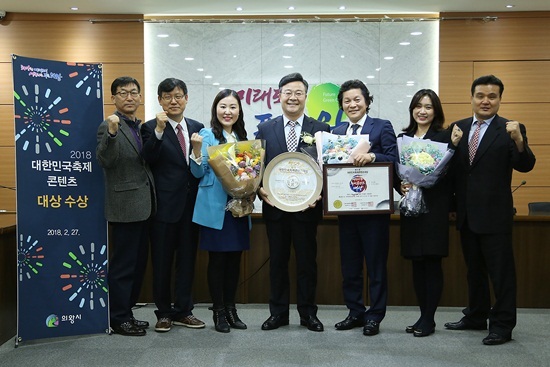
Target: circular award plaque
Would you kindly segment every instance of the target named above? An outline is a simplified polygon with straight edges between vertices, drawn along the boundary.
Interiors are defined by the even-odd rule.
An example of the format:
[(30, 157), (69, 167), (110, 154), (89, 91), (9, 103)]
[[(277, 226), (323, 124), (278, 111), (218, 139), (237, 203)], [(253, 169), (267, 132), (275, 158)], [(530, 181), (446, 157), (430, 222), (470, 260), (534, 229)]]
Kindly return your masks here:
[(310, 157), (304, 153), (292, 152), (288, 152), (279, 155), (272, 159), (264, 171), (263, 186), (269, 196), (269, 200), (279, 209), (289, 212), (297, 212), (306, 209), (316, 201), (321, 192), (323, 183), (321, 172), (317, 163)]

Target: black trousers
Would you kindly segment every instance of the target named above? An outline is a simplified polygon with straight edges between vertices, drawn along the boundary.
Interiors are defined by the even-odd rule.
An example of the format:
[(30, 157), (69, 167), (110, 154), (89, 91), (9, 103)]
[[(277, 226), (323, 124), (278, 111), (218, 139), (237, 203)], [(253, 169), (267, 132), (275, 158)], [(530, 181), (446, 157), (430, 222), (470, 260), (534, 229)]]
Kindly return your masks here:
[(108, 273), (110, 318), (112, 324), (117, 325), (130, 320), (133, 316), (132, 312), (132, 308), (138, 300), (148, 259), (149, 241), (149, 233), (150, 221), (141, 221), (128, 223), (110, 222), (112, 244), (111, 248), (112, 252), (109, 264)]
[(242, 251), (226, 252), (219, 252), (209, 251), (209, 258), (207, 274), (209, 289), (213, 304), (213, 308), (217, 309), (221, 308), (225, 305), (235, 305), (235, 299), (240, 273), (240, 267)]
[(269, 242), (270, 262), (270, 315), (288, 315), (289, 310), (290, 296), (289, 262), (292, 244), (294, 247), (296, 260), (297, 294), (297, 306), (300, 316), (316, 315), (317, 309), (315, 302), (317, 279), (317, 265), (316, 261), (317, 249), (316, 235), (318, 221), (297, 221), (292, 213), (284, 213), (280, 220), (266, 220), (266, 229)]
[[(489, 332), (495, 332), (501, 335), (509, 335), (516, 324), (517, 318), (516, 301), (517, 285), (511, 233), (479, 234), (472, 232), (466, 225), (461, 231), (461, 242), (467, 269), (468, 292), (469, 300), (468, 307), (463, 310), (466, 319), (477, 324), (485, 324), (489, 318)], [(489, 280), (492, 284), (495, 301), (491, 308)]]

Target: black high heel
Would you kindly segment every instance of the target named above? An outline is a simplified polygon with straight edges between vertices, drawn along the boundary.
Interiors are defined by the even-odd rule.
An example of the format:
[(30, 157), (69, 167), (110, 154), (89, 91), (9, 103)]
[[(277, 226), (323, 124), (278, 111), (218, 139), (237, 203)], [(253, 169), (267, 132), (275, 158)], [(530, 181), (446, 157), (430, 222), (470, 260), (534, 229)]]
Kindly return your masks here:
[(436, 327), (435, 321), (430, 329), (430, 327), (422, 329), (423, 328), (418, 328), (414, 329), (413, 334), (414, 337), (425, 337), (435, 333), (435, 325)]

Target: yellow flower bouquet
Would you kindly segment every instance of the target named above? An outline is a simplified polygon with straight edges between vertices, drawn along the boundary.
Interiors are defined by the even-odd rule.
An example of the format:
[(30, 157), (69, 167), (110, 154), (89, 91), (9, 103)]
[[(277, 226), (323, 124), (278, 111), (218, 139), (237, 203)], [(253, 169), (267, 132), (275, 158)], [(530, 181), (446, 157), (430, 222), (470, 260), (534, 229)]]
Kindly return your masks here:
[(223, 188), (232, 198), (228, 203), (226, 207), (236, 217), (241, 217), (252, 213), (254, 207), (253, 202), (262, 178), (264, 169), (265, 147), (265, 140), (250, 140), (211, 146), (207, 148), (209, 156), (208, 162), (221, 184)]

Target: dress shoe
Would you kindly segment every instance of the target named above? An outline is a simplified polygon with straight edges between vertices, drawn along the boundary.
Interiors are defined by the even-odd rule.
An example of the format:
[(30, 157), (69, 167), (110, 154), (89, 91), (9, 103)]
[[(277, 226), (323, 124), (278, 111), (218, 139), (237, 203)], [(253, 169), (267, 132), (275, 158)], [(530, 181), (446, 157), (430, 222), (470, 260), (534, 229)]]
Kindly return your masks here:
[(468, 321), (463, 318), (457, 322), (449, 322), (444, 324), (445, 328), (449, 329), (450, 330), (486, 330), (488, 325), (484, 324), (474, 324)]
[(289, 325), (289, 321), (288, 316), (278, 315), (274, 316), (272, 315), (262, 324), (261, 329), (264, 330), (273, 330), (279, 328), (279, 327)]
[(173, 321), (169, 318), (165, 317), (160, 317), (162, 318), (159, 318), (155, 326), (155, 331), (158, 332), (167, 332), (171, 330), (172, 322)]
[(511, 340), (511, 335), (503, 336), (493, 332), (490, 332), (489, 335), (482, 340), (483, 344), (488, 345), (498, 345), (503, 344)]
[(132, 324), (138, 328), (145, 329), (149, 327), (150, 325), (148, 321), (144, 321), (138, 320), (133, 317), (131, 319)]
[(316, 315), (308, 315), (310, 316), (300, 318), (300, 325), (302, 326), (306, 326), (309, 330), (318, 332), (322, 332), (324, 329), (324, 327), (320, 320), (318, 319)]
[(358, 327), (363, 327), (364, 325), (364, 321), (362, 315), (361, 318), (355, 317), (348, 315), (344, 320), (337, 323), (335, 325), (336, 330), (349, 330)]
[(378, 334), (379, 332), (380, 323), (373, 320), (367, 320), (363, 329), (363, 334), (367, 336), (373, 336)]
[(190, 328), (196, 328), (196, 329), (205, 327), (205, 323), (197, 318), (193, 315), (189, 315), (184, 317), (174, 318), (173, 321), (172, 321), (174, 325), (183, 326)]
[(142, 336), (146, 335), (146, 331), (144, 329), (138, 328), (130, 321), (128, 321), (118, 325), (112, 325), (112, 329), (114, 333), (126, 336)]
[(418, 327), (414, 329), (413, 334), (414, 337), (425, 337), (435, 333), (435, 323), (432, 327), (424, 328)]

